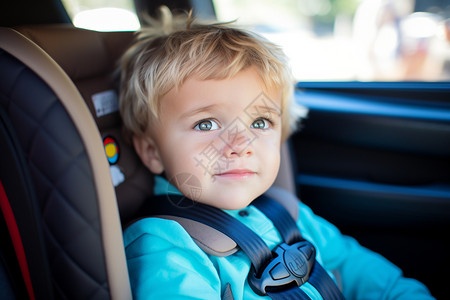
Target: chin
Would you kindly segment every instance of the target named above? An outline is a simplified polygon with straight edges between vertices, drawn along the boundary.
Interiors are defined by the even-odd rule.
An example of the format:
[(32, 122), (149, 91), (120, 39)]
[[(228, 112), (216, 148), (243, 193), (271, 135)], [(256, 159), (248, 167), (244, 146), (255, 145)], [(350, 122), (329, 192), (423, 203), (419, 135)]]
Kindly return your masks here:
[(230, 194), (226, 195), (222, 195), (218, 197), (217, 198), (217, 193), (216, 196), (213, 201), (208, 201), (202, 202), (207, 204), (221, 209), (230, 210), (237, 210), (242, 209), (248, 206), (258, 195), (253, 197), (252, 195), (248, 195), (244, 196), (242, 194), (240, 195), (232, 195)]
[(249, 203), (245, 202), (247, 203), (221, 203), (224, 204), (219, 207), (218, 208), (226, 210), (239, 210), (243, 209), (249, 205), (251, 201)]

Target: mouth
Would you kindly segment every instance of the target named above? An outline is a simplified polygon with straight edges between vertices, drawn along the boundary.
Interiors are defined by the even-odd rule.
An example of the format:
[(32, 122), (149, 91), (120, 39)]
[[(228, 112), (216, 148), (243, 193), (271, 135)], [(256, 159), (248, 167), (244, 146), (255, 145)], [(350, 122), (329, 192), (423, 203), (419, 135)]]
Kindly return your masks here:
[(250, 177), (256, 174), (254, 171), (246, 169), (232, 169), (234, 170), (229, 170), (225, 172), (216, 174), (214, 176), (221, 178), (240, 179), (245, 179)]

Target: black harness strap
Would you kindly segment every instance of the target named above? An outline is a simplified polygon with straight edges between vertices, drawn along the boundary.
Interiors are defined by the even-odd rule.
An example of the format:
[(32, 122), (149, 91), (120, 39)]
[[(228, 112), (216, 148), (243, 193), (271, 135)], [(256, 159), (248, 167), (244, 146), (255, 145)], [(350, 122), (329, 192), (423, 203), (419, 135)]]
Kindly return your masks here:
[[(251, 203), (267, 216), (273, 223), (279, 232), (283, 240), (289, 245), (302, 241), (305, 241), (300, 232), (295, 222), (285, 208), (280, 204), (263, 195)], [(309, 276), (308, 282), (317, 289), (324, 299), (345, 299), (337, 286), (328, 274), (316, 260)], [(279, 297), (275, 294), (283, 294), (281, 293), (267, 293), (272, 297)], [(287, 297), (291, 297), (292, 296), (291, 292), (285, 292)]]
[(290, 300), (294, 299), (307, 300), (311, 300), (307, 294), (304, 291), (297, 287), (294, 287), (289, 289), (275, 292), (267, 292), (267, 294), (271, 299), (276, 300)]
[[(316, 262), (309, 278), (308, 282), (318, 290), (322, 297), (322, 298), (326, 300), (331, 299), (344, 299), (343, 295), (337, 288), (335, 283), (328, 274), (318, 262)], [(271, 299), (276, 300), (306, 299), (310, 300), (309, 296), (308, 296), (299, 288), (295, 287), (289, 289), (276, 292), (267, 292), (267, 294)]]
[[(255, 292), (260, 295), (267, 295), (274, 300), (289, 299), (310, 299), (305, 292), (298, 287), (307, 281), (317, 289), (324, 299), (333, 299), (340, 300), (344, 298), (337, 286), (320, 264), (315, 261), (315, 249), (309, 242), (303, 239), (294, 220), (285, 208), (277, 202), (263, 196), (255, 200), (252, 204), (260, 210), (271, 220), (285, 242), (276, 247), (272, 253), (263, 240), (245, 225), (221, 210), (216, 208), (199, 203), (192, 205), (192, 201), (182, 196), (176, 201), (168, 201), (167, 196), (158, 196), (156, 200), (158, 204), (155, 213), (161, 215), (170, 215), (187, 218), (203, 223), (227, 235), (234, 240), (239, 247), (247, 254), (252, 263), (252, 267), (248, 279), (250, 285)], [(175, 196), (171, 195), (171, 200)]]
[(317, 262), (316, 262), (313, 269), (309, 279), (309, 283), (317, 289), (324, 299), (345, 299), (343, 295), (339, 289), (337, 285), (328, 274), (324, 268)]
[(263, 195), (253, 201), (252, 204), (267, 216), (272, 222), (277, 229), (281, 236), (284, 242), (289, 245), (304, 240), (300, 233), (294, 220), (286, 209), (279, 203)]
[[(267, 262), (271, 260), (272, 256), (271, 251), (262, 239), (246, 226), (231, 216), (219, 209), (199, 203), (195, 203), (192, 207), (192, 201), (179, 195), (180, 200), (170, 202), (166, 196), (156, 196), (155, 202), (159, 203), (154, 214), (165, 215), (170, 215), (188, 218), (200, 222), (213, 228), (227, 235), (234, 240), (239, 247), (247, 254), (255, 269), (258, 276), (262, 273)], [(176, 197), (171, 195), (171, 201)]]
[[(286, 243), (290, 245), (304, 240), (294, 220), (284, 207), (279, 203), (270, 199), (267, 196), (263, 195), (253, 201), (252, 204), (267, 216), (273, 223)], [(315, 262), (308, 281), (312, 285), (317, 289), (324, 299), (344, 299), (343, 295), (336, 284), (322, 266), (316, 261)]]

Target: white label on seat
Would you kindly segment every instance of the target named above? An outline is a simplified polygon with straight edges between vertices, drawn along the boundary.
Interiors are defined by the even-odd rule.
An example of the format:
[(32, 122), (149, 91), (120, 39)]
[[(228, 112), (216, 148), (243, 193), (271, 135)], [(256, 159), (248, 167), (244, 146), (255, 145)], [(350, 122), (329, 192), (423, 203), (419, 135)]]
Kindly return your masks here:
[(121, 170), (116, 165), (112, 165), (111, 167), (110, 165), (110, 171), (112, 180), (114, 187), (116, 187), (125, 180), (125, 177)]
[(92, 95), (92, 99), (95, 109), (97, 118), (98, 117), (100, 117), (118, 111), (118, 98), (116, 92), (113, 90), (109, 90), (102, 92)]

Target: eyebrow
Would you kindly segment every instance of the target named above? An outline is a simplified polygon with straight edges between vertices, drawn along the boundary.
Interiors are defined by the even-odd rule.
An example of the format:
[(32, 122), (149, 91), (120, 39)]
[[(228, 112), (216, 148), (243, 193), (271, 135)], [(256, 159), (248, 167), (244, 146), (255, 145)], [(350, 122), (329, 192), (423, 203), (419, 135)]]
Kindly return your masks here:
[[(215, 110), (215, 108), (219, 105), (215, 104), (211, 104), (211, 105), (202, 106), (198, 108), (193, 109), (183, 113), (180, 117), (181, 118), (188, 118), (196, 115), (200, 113), (210, 112)], [(267, 113), (271, 114), (272, 113), (278, 116), (281, 116), (281, 110), (277, 108), (275, 108), (265, 105), (258, 105), (254, 106), (251, 106), (246, 109), (250, 110), (254, 110), (257, 114), (260, 113)]]
[(206, 112), (210, 112), (214, 110), (215, 106), (216, 107), (218, 106), (216, 104), (212, 104), (210, 105), (202, 106), (198, 108), (193, 109), (183, 113), (180, 117), (181, 118), (186, 118), (194, 116), (197, 114)]
[(279, 108), (275, 108), (264, 105), (261, 105), (257, 106), (253, 106), (249, 108), (252, 109), (256, 111), (258, 113), (262, 112), (269, 113), (269, 114), (272, 113), (278, 116), (281, 116), (281, 111)]

